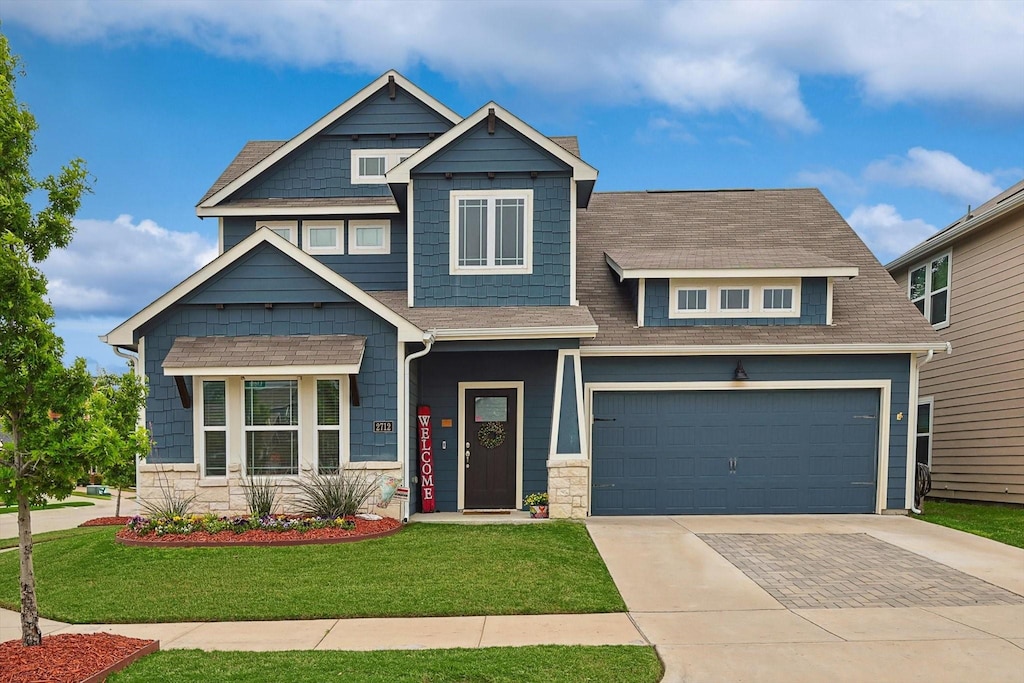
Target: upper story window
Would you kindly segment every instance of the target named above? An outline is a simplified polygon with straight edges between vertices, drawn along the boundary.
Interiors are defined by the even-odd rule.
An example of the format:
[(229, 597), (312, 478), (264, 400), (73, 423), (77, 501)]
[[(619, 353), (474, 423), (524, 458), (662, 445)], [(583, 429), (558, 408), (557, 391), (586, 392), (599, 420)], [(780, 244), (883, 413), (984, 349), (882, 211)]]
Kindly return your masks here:
[(383, 219), (379, 220), (349, 220), (349, 253), (354, 254), (390, 254), (390, 220)]
[(344, 220), (304, 220), (302, 224), (303, 232), (303, 247), (306, 252), (313, 254), (344, 254)]
[(671, 279), (669, 318), (696, 318), (799, 317), (801, 281), (796, 279), (738, 280), (734, 279), (702, 280)]
[(910, 270), (908, 281), (908, 293), (911, 300), (935, 328), (942, 328), (949, 325), (949, 290), (951, 263), (951, 253), (948, 252)]
[(533, 190), (483, 190), (452, 192), (450, 202), (450, 231), (451, 239), (450, 274), (500, 274), (513, 273), (524, 274), (532, 272), (532, 218)]
[(257, 221), (255, 225), (256, 230), (265, 227), (269, 229), (294, 244), (298, 245), (298, 221), (288, 221), (275, 220), (271, 221)]
[(417, 151), (417, 149), (365, 149), (351, 151), (351, 184), (382, 184), (386, 182), (385, 175), (389, 170), (396, 166)]

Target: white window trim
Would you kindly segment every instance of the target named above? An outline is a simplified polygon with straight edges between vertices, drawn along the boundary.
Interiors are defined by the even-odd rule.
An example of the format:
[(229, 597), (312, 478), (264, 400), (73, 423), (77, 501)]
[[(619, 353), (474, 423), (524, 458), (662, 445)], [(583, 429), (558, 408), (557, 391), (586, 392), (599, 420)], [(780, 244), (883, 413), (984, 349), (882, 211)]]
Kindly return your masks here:
[[(741, 314), (739, 313), (748, 314), (753, 312), (752, 304), (753, 292), (751, 286), (733, 285), (726, 285), (718, 287), (716, 295), (716, 304), (718, 309), (718, 313), (723, 316)], [(731, 307), (727, 308), (723, 306), (722, 299), (726, 292), (746, 292), (747, 306), (740, 308)]]
[[(240, 437), (241, 466), (242, 475), (246, 477), (256, 476), (274, 479), (299, 478), (304, 472), (303, 461), (303, 453), (310, 453), (308, 439), (303, 439), (303, 433), (308, 434), (308, 430), (303, 430), (303, 417), (309, 413), (308, 406), (303, 406), (302, 394), (304, 386), (311, 382), (303, 382), (303, 378), (299, 376), (275, 376), (269, 377), (247, 376), (240, 378), (241, 399), (239, 403), (241, 432)], [(297, 406), (298, 415), (296, 424), (276, 425), (247, 425), (245, 418), (245, 381), (296, 381)], [(248, 471), (248, 444), (247, 433), (261, 431), (265, 432), (278, 431), (296, 431), (297, 452), (296, 469), (295, 474), (276, 474), (272, 475), (264, 474), (250, 475)]]
[(359, 175), (359, 159), (374, 157), (385, 157), (385, 174), (400, 163), (401, 159), (409, 157), (419, 150), (415, 148), (402, 148), (400, 149), (353, 149), (351, 153), (351, 168), (350, 181), (352, 185), (365, 184), (386, 184), (386, 175)]
[[(941, 322), (932, 324), (933, 328), (937, 330), (950, 326), (952, 302), (951, 294), (953, 266), (952, 251), (936, 254), (929, 258), (910, 267), (907, 272), (907, 296), (914, 304), (918, 299), (912, 298), (912, 274), (921, 268), (925, 268), (925, 294), (923, 295), (924, 305), (923, 315), (927, 321), (931, 321), (931, 307), (933, 295), (946, 291), (946, 319)], [(931, 290), (931, 263), (947, 257), (947, 286), (936, 291)]]
[[(322, 254), (345, 254), (344, 240), (345, 230), (345, 220), (302, 220), (302, 238), (303, 250), (313, 255)], [(311, 247), (310, 234), (311, 229), (319, 229), (321, 228), (334, 228), (336, 232), (336, 245), (333, 247)]]
[(918, 426), (916, 421), (920, 418), (915, 419), (914, 430), (915, 456), (915, 463), (917, 454), (916, 451), (917, 437), (927, 434), (929, 439), (928, 444), (927, 464), (931, 469), (932, 465), (932, 457), (934, 438), (934, 427), (935, 415), (934, 396), (920, 397), (917, 402), (917, 417), (920, 413), (920, 406), (925, 405), (929, 405), (929, 428), (928, 432), (924, 433), (917, 431)]
[(255, 225), (255, 231), (265, 227), (272, 230), (278, 230), (287, 229), (289, 233), (288, 241), (297, 246), (298, 244), (298, 220), (285, 220), (263, 221), (256, 220)]
[[(708, 313), (710, 309), (712, 294), (708, 287), (697, 287), (681, 286), (674, 289), (671, 295), (673, 308), (678, 312), (690, 315), (699, 313), (704, 314)], [(705, 293), (705, 308), (679, 308), (679, 297), (680, 293), (685, 291), (688, 292), (692, 291)]]
[[(533, 189), (517, 189), (515, 190), (463, 190), (450, 192), (449, 221), (449, 275), (488, 275), (531, 274), (533, 262)], [(460, 266), (458, 262), (459, 257), (458, 224), (458, 202), (464, 199), (524, 199), (524, 261), (523, 265), (507, 266), (486, 265), (482, 266)], [(494, 224), (494, 203), (488, 200), (488, 234), (490, 238), (489, 244), (493, 244)]]
[[(308, 384), (308, 396), (304, 396), (300, 388), (300, 416), (302, 412), (302, 403), (304, 399), (308, 401), (310, 409), (306, 411), (310, 425), (309, 430), (310, 451), (313, 455), (310, 465), (311, 471), (316, 472), (320, 470), (318, 441), (319, 431), (340, 431), (339, 448), (339, 464), (342, 469), (349, 463), (349, 446), (351, 427), (349, 421), (349, 380), (347, 375), (318, 375), (310, 378)], [(337, 380), (339, 384), (339, 397), (340, 407), (339, 425), (319, 425), (317, 410), (317, 384), (318, 380)], [(300, 417), (300, 425), (304, 424)]]
[[(348, 220), (348, 232), (349, 254), (391, 254), (391, 221), (388, 219), (381, 219), (377, 220)], [(383, 242), (381, 246), (377, 247), (361, 247), (357, 245), (356, 236), (357, 229), (368, 227), (383, 227)]]
[[(230, 474), (232, 462), (231, 456), (233, 443), (232, 435), (233, 417), (231, 409), (231, 396), (232, 388), (231, 378), (218, 376), (193, 377), (193, 420), (194, 448), (199, 469), (199, 478), (209, 481), (225, 481)], [(206, 427), (205, 422), (204, 408), (205, 402), (204, 382), (222, 381), (225, 385), (225, 427)], [(207, 476), (206, 471), (205, 435), (206, 431), (225, 431), (225, 475)]]
[[(786, 279), (709, 280), (671, 279), (669, 283), (669, 319), (695, 319), (764, 318), (800, 318), (802, 280), (798, 278), (784, 278)], [(701, 290), (708, 290), (707, 309), (702, 311), (694, 310), (683, 310), (678, 308), (678, 291), (683, 290)], [(764, 289), (793, 289), (793, 307), (789, 309), (763, 309)], [(746, 309), (721, 309), (721, 291), (725, 289), (750, 289), (750, 306)]]

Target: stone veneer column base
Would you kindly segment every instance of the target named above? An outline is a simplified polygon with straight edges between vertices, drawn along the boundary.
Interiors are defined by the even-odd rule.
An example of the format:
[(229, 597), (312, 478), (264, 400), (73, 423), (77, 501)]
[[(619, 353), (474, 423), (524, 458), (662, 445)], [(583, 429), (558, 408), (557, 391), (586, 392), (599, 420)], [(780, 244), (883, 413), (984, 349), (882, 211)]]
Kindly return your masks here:
[[(148, 502), (158, 503), (170, 495), (181, 497), (196, 496), (190, 508), (194, 513), (212, 513), (222, 516), (247, 516), (249, 512), (243, 489), (240, 468), (237, 464), (229, 466), (229, 476), (216, 478), (200, 479), (198, 465), (190, 463), (175, 463), (155, 464), (145, 463), (138, 466), (137, 496), (141, 515), (143, 505)], [(295, 512), (296, 499), (300, 489), (295, 485), (297, 477), (275, 477), (280, 485), (280, 491), (275, 512), (287, 514)], [(401, 465), (352, 463), (346, 471), (350, 474), (363, 472), (367, 478), (374, 478), (382, 474), (401, 476)], [(385, 516), (400, 519), (403, 508), (399, 502), (393, 501), (384, 509), (372, 503), (380, 498), (373, 495), (364, 510)]]
[(553, 518), (568, 519), (582, 519), (587, 516), (589, 505), (589, 477), (590, 463), (585, 457), (549, 459), (547, 463), (548, 474), (549, 516)]

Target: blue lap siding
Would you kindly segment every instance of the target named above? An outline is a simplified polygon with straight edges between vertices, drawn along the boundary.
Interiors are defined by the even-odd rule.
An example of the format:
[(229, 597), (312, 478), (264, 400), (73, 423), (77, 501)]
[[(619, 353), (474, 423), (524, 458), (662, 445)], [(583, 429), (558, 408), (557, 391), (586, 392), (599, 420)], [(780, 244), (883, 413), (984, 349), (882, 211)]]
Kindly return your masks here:
[[(745, 356), (742, 360), (751, 382), (798, 380), (891, 380), (891, 401), (889, 421), (888, 486), (887, 493), (887, 508), (906, 509), (905, 492), (907, 456), (910, 355), (885, 355), (763, 356)], [(738, 359), (730, 356), (716, 357), (639, 357), (617, 358), (583, 357), (583, 382), (659, 382), (730, 381)]]

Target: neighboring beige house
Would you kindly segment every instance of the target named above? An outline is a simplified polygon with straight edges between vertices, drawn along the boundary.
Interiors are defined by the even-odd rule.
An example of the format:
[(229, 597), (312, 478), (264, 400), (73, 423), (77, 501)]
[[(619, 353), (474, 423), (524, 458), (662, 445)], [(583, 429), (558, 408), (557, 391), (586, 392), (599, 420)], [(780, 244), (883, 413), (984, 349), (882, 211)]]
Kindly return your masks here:
[(1021, 181), (885, 266), (943, 338), (952, 344), (953, 355), (938, 354), (921, 368), (918, 404), (917, 460), (931, 464), (933, 476), (932, 497), (1024, 504), (1024, 181)]

